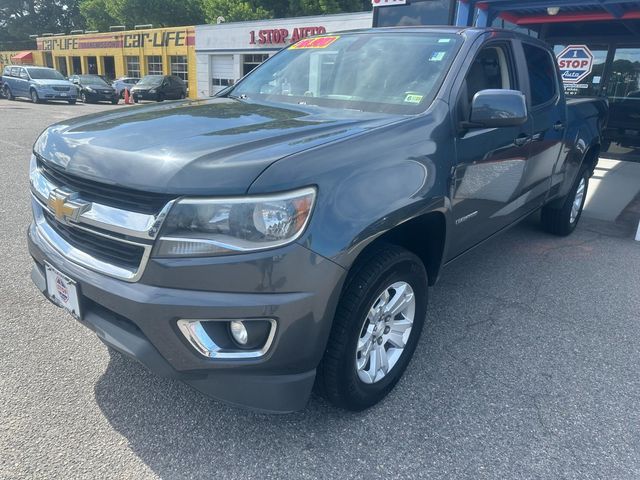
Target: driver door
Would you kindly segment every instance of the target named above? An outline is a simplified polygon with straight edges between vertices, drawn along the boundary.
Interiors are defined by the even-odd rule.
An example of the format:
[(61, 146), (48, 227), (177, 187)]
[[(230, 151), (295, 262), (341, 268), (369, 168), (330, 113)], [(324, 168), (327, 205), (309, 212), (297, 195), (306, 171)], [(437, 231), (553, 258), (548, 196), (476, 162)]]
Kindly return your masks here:
[[(523, 125), (493, 128), (460, 128), (456, 140), (457, 159), (452, 176), (451, 191), (453, 222), (451, 239), (450, 258), (457, 256), (516, 220), (521, 211), (522, 203), (521, 192), (526, 162), (529, 156), (533, 124), (530, 119)], [(469, 120), (472, 99), (477, 92), (487, 89), (503, 89), (520, 90), (522, 82), (515, 67), (515, 57), (512, 41), (493, 41), (482, 47), (473, 60), (462, 84), (456, 103), (458, 123)]]

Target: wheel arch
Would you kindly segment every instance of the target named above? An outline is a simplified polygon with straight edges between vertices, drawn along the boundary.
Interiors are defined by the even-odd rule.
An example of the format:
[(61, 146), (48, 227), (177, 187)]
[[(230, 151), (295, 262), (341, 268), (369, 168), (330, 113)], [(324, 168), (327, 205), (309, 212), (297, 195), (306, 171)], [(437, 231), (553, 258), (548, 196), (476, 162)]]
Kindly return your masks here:
[(373, 239), (358, 253), (351, 266), (350, 270), (364, 259), (366, 259), (369, 251), (373, 250), (381, 244), (391, 244), (407, 249), (419, 257), (425, 266), (430, 287), (437, 282), (443, 263), (446, 240), (446, 218), (444, 213), (440, 211), (432, 211), (413, 218), (394, 227)]

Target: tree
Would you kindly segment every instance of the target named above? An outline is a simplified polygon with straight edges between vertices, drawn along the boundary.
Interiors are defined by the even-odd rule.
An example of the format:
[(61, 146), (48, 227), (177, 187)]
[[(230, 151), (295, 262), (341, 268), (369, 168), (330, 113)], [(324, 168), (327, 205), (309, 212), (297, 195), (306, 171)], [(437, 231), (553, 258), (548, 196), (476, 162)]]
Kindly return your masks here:
[(156, 27), (191, 25), (204, 23), (205, 17), (202, 5), (202, 0), (81, 0), (80, 8), (90, 28), (101, 30), (107, 30), (110, 25), (124, 25), (128, 27), (132, 27), (137, 24), (152, 24)]
[(0, 5), (0, 43), (27, 41), (30, 34), (39, 34), (47, 32), (53, 33), (66, 32), (70, 30), (84, 27), (84, 19), (80, 13), (79, 6), (80, 0), (1, 0)]
[(218, 17), (222, 16), (227, 21), (234, 21), (255, 20), (269, 18), (273, 16), (273, 12), (259, 4), (266, 2), (262, 2), (247, 0), (203, 0), (203, 7), (207, 23), (216, 23)]
[(371, 8), (370, 0), (202, 0), (207, 21), (214, 24), (218, 16), (223, 16), (228, 21), (236, 21), (272, 18), (282, 18), (296, 16), (317, 15), (367, 10)]

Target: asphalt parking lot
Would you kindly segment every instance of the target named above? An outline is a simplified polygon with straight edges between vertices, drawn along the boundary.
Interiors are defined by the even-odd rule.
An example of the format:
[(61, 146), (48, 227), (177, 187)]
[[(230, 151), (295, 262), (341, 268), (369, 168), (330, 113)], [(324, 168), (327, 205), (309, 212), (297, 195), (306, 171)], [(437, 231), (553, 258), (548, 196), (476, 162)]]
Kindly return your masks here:
[(24, 235), (30, 219), (27, 167), (30, 149), (39, 132), (49, 124), (75, 115), (127, 107), (107, 105), (34, 104), (0, 100), (0, 148), (2, 200), (0, 204), (2, 264), (0, 327), (0, 478), (217, 478), (226, 479), (303, 478), (636, 479), (640, 477), (640, 246), (625, 226), (585, 218), (571, 237), (559, 239), (540, 232), (534, 217), (449, 267), (431, 293), (428, 319), (415, 358), (395, 391), (381, 404), (360, 414), (341, 412), (315, 397), (304, 411), (292, 415), (270, 416), (242, 411), (211, 400), (177, 382), (156, 377), (137, 364), (105, 348), (95, 335), (41, 297), (29, 278), (31, 263)]

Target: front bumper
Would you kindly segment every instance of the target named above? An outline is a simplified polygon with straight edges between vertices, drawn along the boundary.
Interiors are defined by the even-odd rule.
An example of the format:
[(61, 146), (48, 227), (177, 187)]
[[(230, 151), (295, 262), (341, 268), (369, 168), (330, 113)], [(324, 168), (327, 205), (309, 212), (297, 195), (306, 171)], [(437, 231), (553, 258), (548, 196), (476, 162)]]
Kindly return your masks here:
[(119, 100), (119, 96), (115, 92), (111, 93), (99, 93), (85, 92), (85, 96), (88, 101), (96, 102), (107, 101), (111, 102), (114, 101)]
[(142, 100), (157, 100), (159, 96), (157, 92), (151, 93), (149, 91), (145, 90), (133, 90), (132, 93), (133, 97), (135, 101)]
[[(36, 263), (31, 276), (41, 291), (45, 292), (44, 261), (50, 264), (77, 282), (81, 298), (83, 314), (82, 323), (92, 329), (104, 343), (137, 360), (159, 375), (177, 378), (210, 396), (232, 404), (268, 412), (288, 412), (303, 408), (307, 401), (315, 378), (315, 369), (323, 354), (345, 272), (341, 267), (298, 244), (259, 254), (197, 259), (150, 260), (139, 282), (130, 283), (99, 274), (69, 261), (40, 236), (33, 223), (28, 232), (29, 250)], [(178, 330), (177, 321), (182, 318), (195, 319), (237, 319), (269, 317), (277, 321), (276, 334), (269, 350), (262, 357), (245, 359), (211, 359), (197, 353)]]

